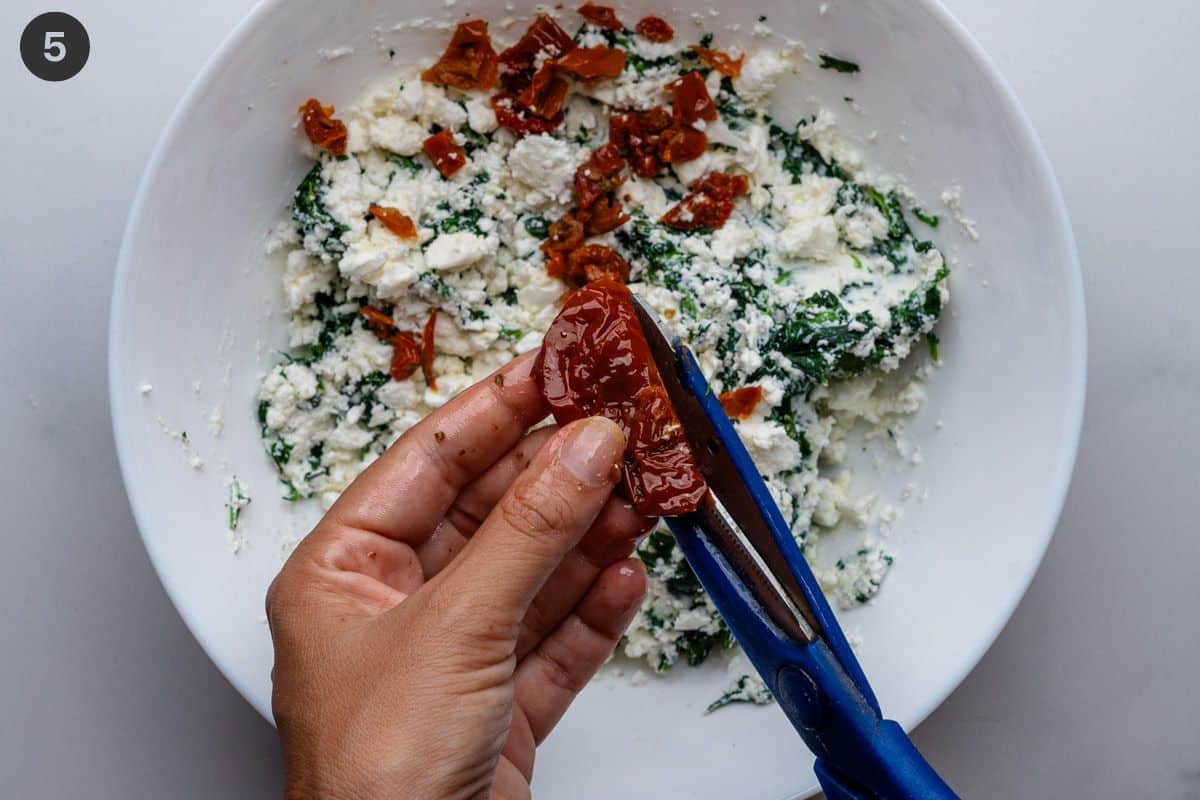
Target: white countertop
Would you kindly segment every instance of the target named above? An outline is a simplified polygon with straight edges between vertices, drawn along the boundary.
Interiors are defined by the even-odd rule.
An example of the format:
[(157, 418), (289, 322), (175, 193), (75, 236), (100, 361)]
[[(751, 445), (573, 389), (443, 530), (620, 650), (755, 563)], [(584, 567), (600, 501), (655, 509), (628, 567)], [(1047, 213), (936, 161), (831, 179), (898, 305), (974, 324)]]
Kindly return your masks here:
[[(1008, 628), (965, 684), (915, 733), (918, 744), (966, 798), (1200, 798), (1200, 638), (1194, 618), (1200, 603), (1200, 527), (1197, 523), (1200, 389), (1200, 268), (1196, 255), (1200, 177), (1200, 5), (1179, 0), (1144, 3), (1073, 0), (950, 0), (948, 4), (996, 60), (1033, 119), (1063, 185), (1081, 251), (1089, 317), (1088, 408), (1074, 481), (1059, 528), (1043, 567)], [(4, 508), (0, 585), (0, 793), (9, 797), (278, 797), (281, 779), (274, 733), (212, 667), (169, 604), (142, 549), (124, 496), (110, 433), (105, 376), (108, 302), (120, 235), (141, 169), (170, 111), (204, 60), (250, 6), (249, 0), (179, 4), (134, 0), (55, 4), (80, 18), (91, 34), (91, 59), (80, 75), (62, 84), (43, 83), (26, 73), (15, 46), (25, 23), (48, 8), (31, 0), (8, 0), (0, 6), (0, 92), (6, 110), (0, 138), (7, 160), (0, 203), (0, 303), (3, 332), (0, 407), (15, 427), (0, 449)]]

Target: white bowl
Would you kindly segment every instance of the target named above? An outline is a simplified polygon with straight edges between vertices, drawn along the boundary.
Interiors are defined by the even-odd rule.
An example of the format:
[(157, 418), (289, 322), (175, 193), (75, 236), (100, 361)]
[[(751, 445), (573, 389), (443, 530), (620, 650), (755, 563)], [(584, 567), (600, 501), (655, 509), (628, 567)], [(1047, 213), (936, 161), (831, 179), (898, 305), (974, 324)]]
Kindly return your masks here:
[[(807, 68), (805, 79), (781, 93), (774, 114), (788, 122), (813, 109), (812, 97), (836, 109), (850, 134), (880, 133), (866, 152), (870, 164), (902, 175), (931, 208), (949, 183), (964, 186), (964, 211), (978, 222), (978, 242), (948, 217), (935, 238), (959, 263), (953, 274), (951, 308), (939, 331), (945, 365), (932, 382), (929, 401), (909, 429), (925, 457), (919, 469), (889, 467), (869, 478), (889, 497), (911, 481), (929, 490), (926, 502), (909, 504), (891, 544), (900, 556), (876, 604), (843, 616), (862, 637), (861, 659), (889, 716), (912, 728), (936, 707), (982, 657), (1024, 593), (1050, 539), (1069, 479), (1081, 421), (1084, 392), (1084, 316), (1079, 268), (1065, 209), (1046, 157), (1010, 90), (970, 36), (932, 0), (873, 0), (829, 3), (765, 0), (749, 6), (726, 1), (696, 6), (721, 45), (756, 44), (749, 33), (760, 13), (777, 33), (862, 64), (858, 77)], [(443, 30), (390, 28), (409, 18), (471, 13), (488, 19), (502, 36), (503, 0), (438, 4), (357, 0), (332, 6), (319, 0), (271, 0), (257, 7), (206, 66), (178, 107), (146, 171), (126, 230), (113, 299), (110, 347), (111, 404), (122, 471), (144, 542), (168, 593), (202, 646), (238, 690), (269, 719), (270, 643), (262, 612), (263, 591), (280, 564), (280, 539), (302, 535), (317, 512), (282, 502), (272, 467), (261, 450), (254, 412), (257, 383), (285, 340), (278, 275), (261, 255), (265, 234), (284, 214), (290, 192), (307, 169), (292, 125), (297, 107), (309, 95), (344, 107), (386, 69), (387, 48), (408, 60), (439, 53), (449, 35)], [(613, 675), (588, 689), (540, 754), (535, 785), (542, 797), (607, 798), (616, 784), (622, 797), (803, 797), (815, 789), (810, 755), (774, 708), (734, 707), (704, 718), (700, 712), (726, 679), (716, 669), (681, 670), (641, 688)], [(225, 527), (225, 481), (233, 471), (250, 485), (254, 500), (243, 516), (244, 550), (233, 556)], [(218, 405), (224, 409), (224, 435), (213, 436), (208, 416)], [(620, 9), (627, 20), (664, 8), (641, 3)], [(698, 35), (686, 13), (672, 18), (682, 36)], [(351, 46), (353, 54), (331, 61), (318, 50)], [(186, 447), (163, 430), (189, 431)], [(867, 111), (860, 115), (847, 108), (847, 94)]]

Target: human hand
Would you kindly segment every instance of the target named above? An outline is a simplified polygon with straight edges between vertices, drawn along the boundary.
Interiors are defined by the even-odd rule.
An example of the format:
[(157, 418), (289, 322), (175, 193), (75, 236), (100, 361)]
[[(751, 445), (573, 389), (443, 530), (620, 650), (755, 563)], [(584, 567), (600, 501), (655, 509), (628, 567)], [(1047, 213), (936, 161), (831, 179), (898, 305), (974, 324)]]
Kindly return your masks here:
[(267, 613), (275, 648), (273, 709), (283, 745), (288, 798), (527, 798), (536, 748), (616, 645), (646, 591), (644, 567), (631, 555), (637, 539), (653, 524), (612, 492), (625, 442), (617, 425), (600, 417), (524, 434), (548, 412), (531, 375), (532, 353), (468, 390), (406, 433), (353, 483), (291, 556), (267, 593)]

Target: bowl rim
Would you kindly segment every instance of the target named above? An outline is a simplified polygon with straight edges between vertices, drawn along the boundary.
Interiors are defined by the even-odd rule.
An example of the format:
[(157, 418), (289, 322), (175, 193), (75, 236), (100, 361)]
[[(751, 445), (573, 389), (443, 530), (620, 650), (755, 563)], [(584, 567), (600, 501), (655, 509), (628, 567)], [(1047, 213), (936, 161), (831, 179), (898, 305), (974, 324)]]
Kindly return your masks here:
[[(1036, 177), (1051, 206), (1052, 219), (1065, 261), (1068, 370), (1068, 404), (1063, 443), (1054, 472), (1052, 502), (1044, 509), (1043, 532), (1036, 557), (1013, 585), (1017, 588), (980, 641), (978, 649), (963, 660), (961, 668), (911, 716), (897, 720), (907, 732), (918, 726), (956, 690), (992, 647), (1026, 593), (1045, 556), (1060, 519), (1070, 484), (1081, 436), (1086, 395), (1087, 349), (1085, 298), (1078, 249), (1062, 191), (1043, 145), (1011, 86), (974, 36), (939, 0), (918, 0), (950, 37), (958, 41), (996, 93), (1004, 111), (1012, 117), (1023, 145), (1033, 154)], [(229, 55), (248, 41), (262, 21), (286, 4), (286, 0), (258, 0), (207, 59), (174, 108), (153, 149), (138, 184), (122, 236), (111, 296), (108, 338), (108, 398), (114, 440), (123, 481), (138, 532), (158, 578), (177, 612), (204, 652), (239, 693), (271, 724), (275, 724), (269, 705), (259, 705), (248, 685), (218, 652), (202, 626), (183, 607), (175, 585), (168, 579), (162, 555), (146, 532), (148, 516), (138, 497), (131, 493), (132, 443), (118, 410), (120, 380), (117, 347), (121, 337), (127, 302), (127, 286), (132, 267), (132, 250), (147, 210), (147, 195), (157, 179), (171, 145), (184, 124), (189, 109), (219, 73)]]

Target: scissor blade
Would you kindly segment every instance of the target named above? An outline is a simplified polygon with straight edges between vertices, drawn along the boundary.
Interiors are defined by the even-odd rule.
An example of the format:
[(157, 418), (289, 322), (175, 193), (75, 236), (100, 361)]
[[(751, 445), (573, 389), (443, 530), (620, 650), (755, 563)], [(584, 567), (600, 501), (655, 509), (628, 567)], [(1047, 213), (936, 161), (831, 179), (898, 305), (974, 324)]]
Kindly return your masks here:
[[(744, 576), (764, 596), (769, 593), (779, 594), (798, 622), (803, 633), (802, 640), (810, 640), (822, 630), (783, 553), (779, 550), (764, 515), (748, 489), (723, 442), (723, 438), (698, 397), (681, 381), (677, 349), (654, 312), (634, 294), (633, 305), (668, 396), (671, 401), (695, 460), (710, 489), (746, 540), (746, 544), (766, 568), (766, 574)], [(737, 437), (731, 428), (729, 436)]]

